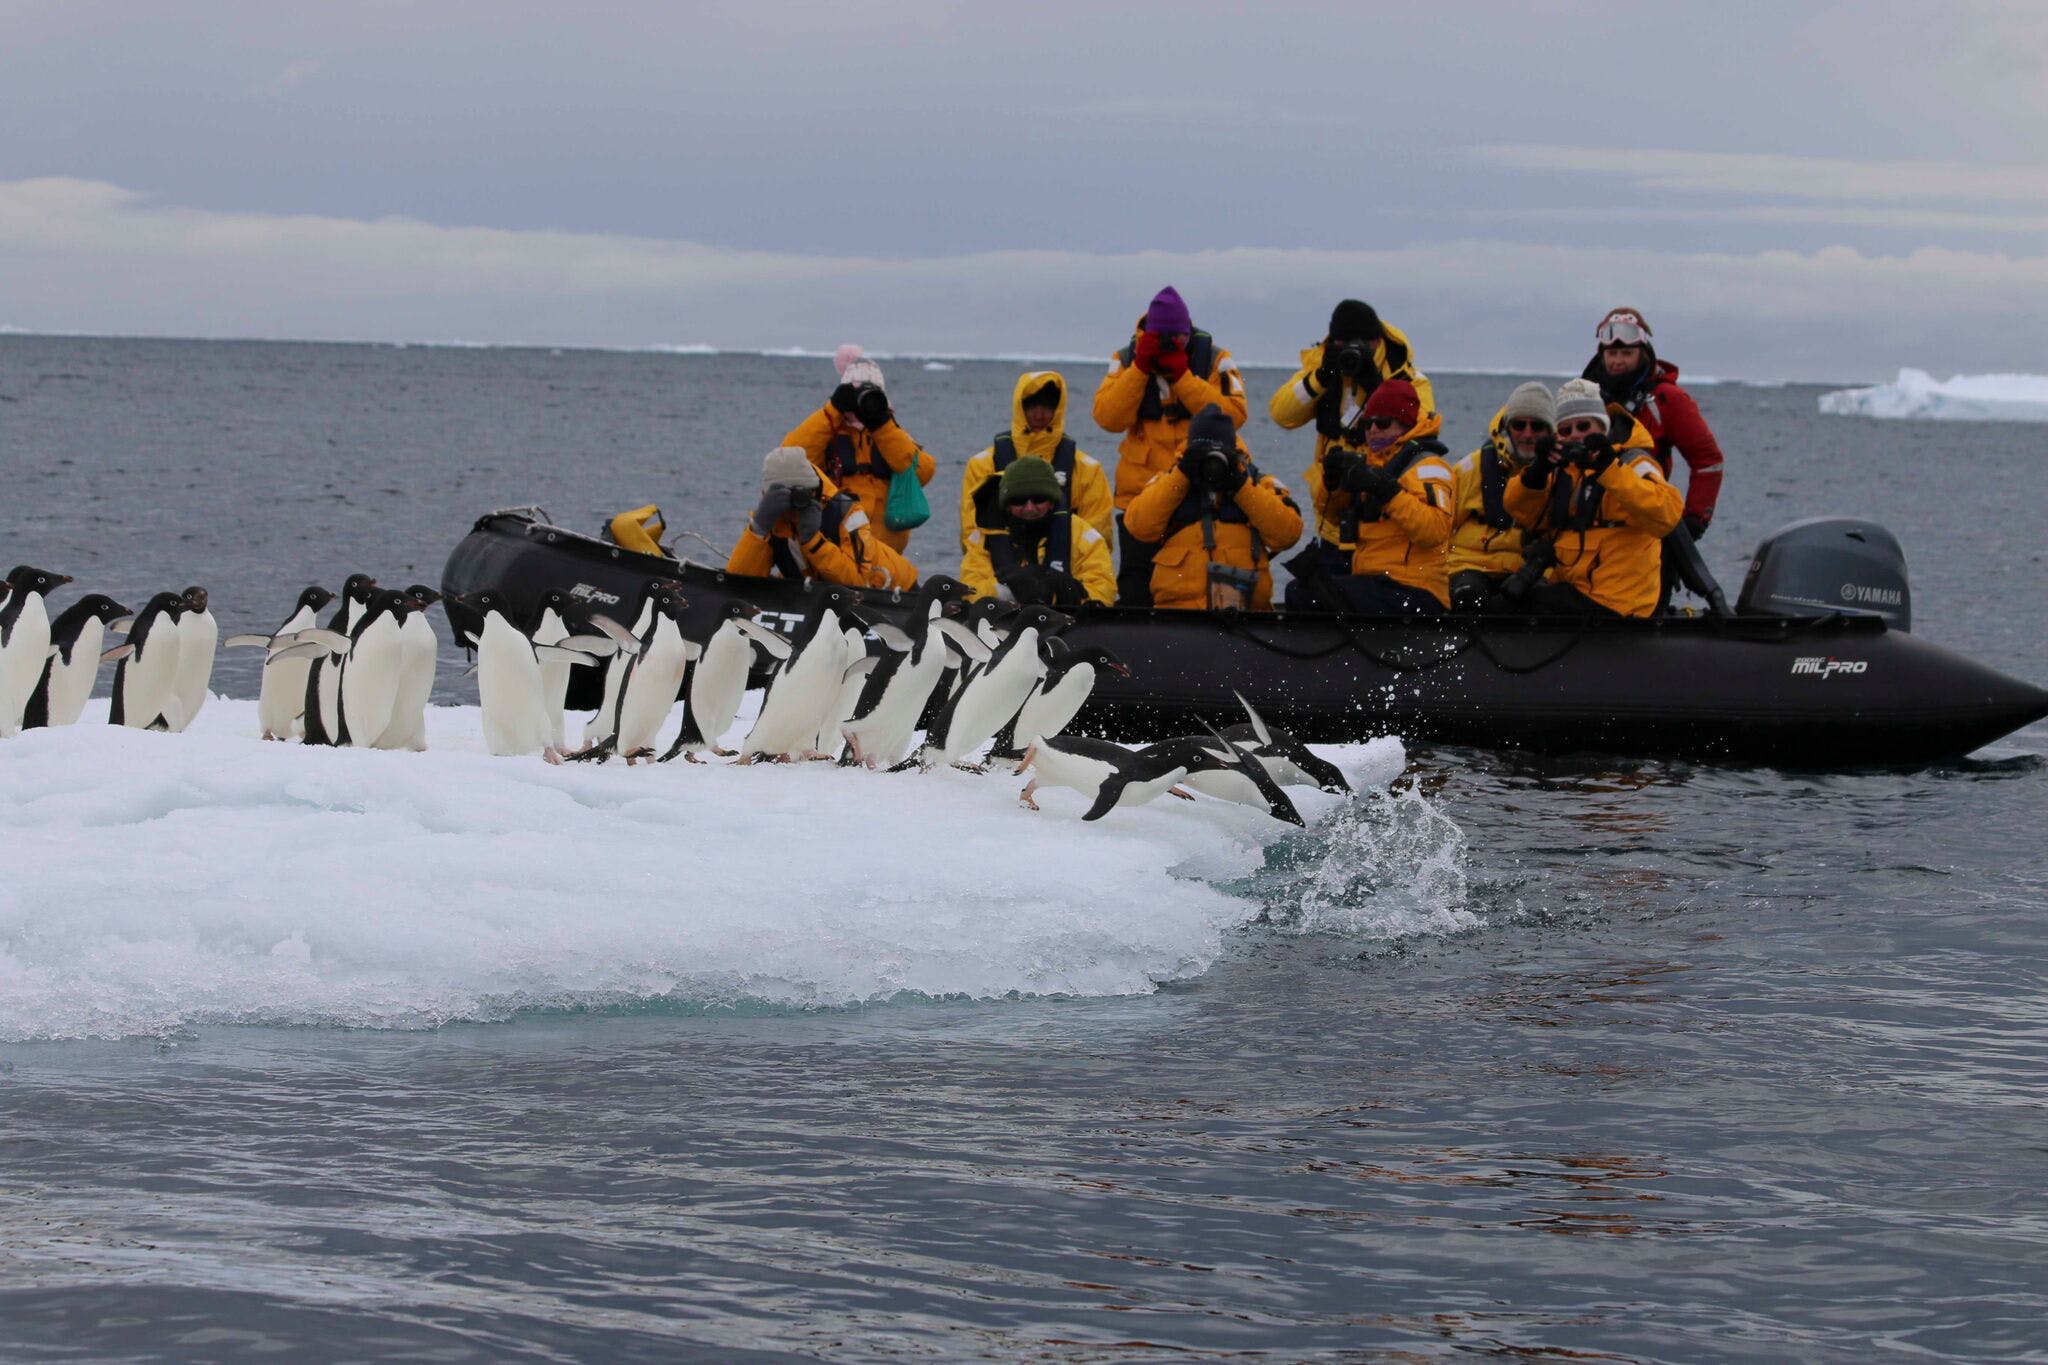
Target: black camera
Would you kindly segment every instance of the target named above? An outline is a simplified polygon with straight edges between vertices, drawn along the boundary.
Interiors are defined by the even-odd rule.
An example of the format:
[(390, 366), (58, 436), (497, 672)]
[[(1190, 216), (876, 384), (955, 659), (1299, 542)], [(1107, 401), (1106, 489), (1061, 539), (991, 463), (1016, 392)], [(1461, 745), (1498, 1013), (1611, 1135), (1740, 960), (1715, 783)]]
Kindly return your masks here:
[(789, 506), (792, 511), (800, 511), (818, 500), (818, 489), (811, 487), (794, 487), (789, 490)]
[(1190, 442), (1188, 450), (1194, 467), (1192, 477), (1197, 487), (1207, 492), (1226, 492), (1233, 486), (1236, 464), (1234, 453), (1218, 443), (1206, 442)]
[(1512, 603), (1518, 604), (1556, 562), (1555, 546), (1549, 539), (1524, 543), (1524, 563), (1505, 579), (1497, 589), (1499, 595)]
[(1341, 375), (1355, 379), (1364, 374), (1371, 360), (1371, 350), (1367, 344), (1359, 341), (1347, 341), (1333, 350), (1328, 359), (1328, 364)]
[(890, 406), (885, 393), (880, 387), (870, 384), (855, 385), (854, 412), (865, 427), (873, 428), (886, 424), (890, 417)]

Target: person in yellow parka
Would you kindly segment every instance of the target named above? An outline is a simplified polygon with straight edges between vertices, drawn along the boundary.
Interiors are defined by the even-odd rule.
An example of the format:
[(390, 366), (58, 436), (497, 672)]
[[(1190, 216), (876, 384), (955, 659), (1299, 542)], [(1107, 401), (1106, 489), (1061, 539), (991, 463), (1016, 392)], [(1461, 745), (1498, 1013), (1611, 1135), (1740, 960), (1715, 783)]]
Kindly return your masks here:
[[(1187, 444), (1191, 415), (1215, 404), (1237, 429), (1247, 421), (1248, 407), (1242, 379), (1229, 352), (1217, 346), (1209, 333), (1193, 326), (1188, 306), (1170, 285), (1153, 298), (1129, 343), (1115, 355), (1093, 398), (1093, 420), (1107, 432), (1122, 433), (1112, 501), (1122, 515), (1156, 476), (1172, 468)], [(1118, 603), (1139, 606), (1149, 605), (1152, 547), (1123, 527), (1118, 531)]]
[(1517, 386), (1490, 423), (1486, 442), (1452, 467), (1455, 503), (1448, 566), (1451, 609), (1463, 612), (1509, 611), (1515, 605), (1496, 596), (1503, 585), (1523, 564), (1522, 531), (1504, 505), (1506, 485), (1529, 464), (1541, 439), (1554, 436), (1554, 399), (1548, 387), (1534, 381)]
[(1188, 440), (1174, 465), (1157, 475), (1132, 501), (1125, 513), (1124, 531), (1155, 549), (1151, 559), (1150, 605), (1166, 609), (1267, 610), (1271, 604), (1270, 556), (1292, 546), (1302, 533), (1302, 515), (1283, 484), (1259, 471), (1236, 433), (1233, 420), (1220, 405), (1212, 404), (1199, 411), (1188, 425)]
[(770, 452), (764, 461), (761, 491), (757, 505), (728, 557), (727, 572), (760, 577), (777, 575), (794, 579), (817, 579), (860, 588), (906, 589), (916, 584), (916, 570), (903, 556), (871, 533), (866, 513), (858, 500), (820, 475), (803, 448), (787, 446)]
[(961, 541), (963, 552), (979, 526), (992, 534), (1002, 534), (1000, 525), (981, 526), (985, 519), (977, 514), (977, 496), (994, 497), (990, 480), (999, 478), (1018, 456), (1036, 457), (1050, 463), (1061, 489), (1060, 504), (1096, 529), (1107, 545), (1113, 533), (1113, 504), (1106, 471), (1065, 433), (1064, 424), (1068, 391), (1063, 375), (1053, 371), (1032, 371), (1020, 376), (1014, 388), (1010, 428), (968, 461), (960, 495)]
[(1027, 454), (1011, 461), (997, 480), (996, 497), (979, 499), (976, 510), (982, 522), (970, 536), (958, 575), (975, 597), (1070, 608), (1089, 602), (1110, 606), (1115, 600), (1115, 577), (1108, 541), (1093, 525), (1061, 505), (1064, 491), (1050, 462)]
[(1341, 538), (1341, 530), (1329, 511), (1319, 469), (1329, 448), (1356, 419), (1361, 409), (1382, 381), (1401, 379), (1414, 386), (1424, 415), (1437, 412), (1431, 380), (1417, 368), (1409, 342), (1403, 331), (1383, 321), (1368, 303), (1346, 298), (1333, 309), (1325, 340), (1300, 352), (1301, 366), (1269, 399), (1269, 415), (1282, 429), (1294, 430), (1314, 421), (1317, 433), (1314, 456), (1306, 476), (1314, 514), (1314, 539), (1286, 565), (1297, 580), (1348, 573), (1353, 546)]
[(1507, 510), (1525, 530), (1527, 553), (1534, 557), (1540, 536), (1554, 558), (1547, 582), (1531, 589), (1524, 598), (1525, 609), (1540, 614), (1652, 616), (1660, 599), (1662, 540), (1681, 520), (1684, 498), (1665, 478), (1648, 431), (1619, 406), (1608, 407), (1594, 382), (1575, 378), (1560, 386), (1555, 399), (1556, 439), (1541, 443), (1533, 460), (1504, 493)]
[(884, 524), (889, 486), (895, 474), (915, 467), (919, 484), (928, 484), (936, 471), (935, 460), (896, 422), (885, 391), (882, 369), (857, 346), (840, 346), (834, 358), (841, 381), (825, 404), (784, 437), (783, 446), (801, 448), (824, 477), (856, 497), (867, 514), (870, 537), (899, 553), (907, 547), (909, 530), (891, 530)]
[(1435, 615), (1448, 608), (1447, 553), (1452, 521), (1452, 479), (1436, 413), (1422, 411), (1416, 390), (1404, 380), (1389, 380), (1376, 387), (1358, 417), (1329, 449), (1319, 471), (1328, 490), (1326, 510), (1353, 548), (1348, 574), (1304, 584), (1302, 593), (1289, 583), (1288, 605), (1322, 605), (1375, 616)]

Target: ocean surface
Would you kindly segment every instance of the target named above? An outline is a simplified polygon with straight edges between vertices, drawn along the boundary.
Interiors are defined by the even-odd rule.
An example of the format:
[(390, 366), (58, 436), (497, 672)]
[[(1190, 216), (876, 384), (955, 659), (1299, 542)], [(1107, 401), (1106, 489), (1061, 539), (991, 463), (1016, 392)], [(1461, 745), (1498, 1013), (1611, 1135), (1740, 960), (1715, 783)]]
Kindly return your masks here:
[[(560, 903), (533, 941), (632, 974), (646, 964), (618, 912), (700, 919), (760, 978), (837, 951), (836, 913), (929, 915), (990, 988), (889, 993), (826, 1009), (771, 1004), (758, 990), (495, 994), (464, 977), (491, 931), (484, 878), (354, 913), (415, 991), (343, 1011), (312, 952), (305, 1000), (201, 990), (154, 943), (223, 954), (378, 845), (313, 846), (265, 818), (254, 783), (200, 764), (150, 784), (151, 807), (91, 815), (180, 865), (182, 896), (157, 898), (127, 873), (22, 876), (0, 831), (0, 1263), (0, 1359), (830, 1360), (2041, 1359), (2048, 1356), (2048, 728), (2036, 726), (1965, 761), (1911, 773), (1819, 775), (1596, 754), (1549, 759), (1416, 744), (1402, 779), (1228, 867), (1193, 858), (1110, 879), (1115, 821), (1071, 829), (1075, 861), (1042, 857), (1047, 828), (993, 806), (982, 842), (875, 821), (872, 851), (898, 901), (864, 905), (860, 866), (747, 842), (742, 801), (712, 839), (685, 827), (586, 859), (563, 830), (524, 834)], [(568, 351), (61, 339), (0, 337), (0, 560), (61, 570), (135, 605), (154, 590), (205, 583), (226, 632), (275, 627), (301, 585), (357, 571), (427, 583), (478, 513), (534, 503), (576, 528), (649, 500), (723, 556), (752, 497), (761, 457), (835, 382), (828, 360)], [(1715, 385), (1696, 392), (1728, 452), (1728, 481), (1705, 552), (1732, 592), (1754, 541), (1790, 519), (1830, 512), (1875, 516), (1905, 543), (1919, 633), (2026, 679), (2048, 681), (2038, 493), (2048, 426), (1820, 416), (1815, 387)], [(888, 362), (896, 411), (942, 466), (912, 558), (948, 569), (959, 469), (1005, 422), (1014, 364)], [(1226, 922), (1167, 979), (1035, 993), (1036, 953), (1113, 965), (1220, 908)], [(1518, 376), (1437, 376), (1452, 448), (1467, 451)], [(1255, 456), (1297, 483), (1310, 443), (1263, 417), (1280, 371), (1251, 371)], [(1074, 908), (1057, 942), (1004, 932), (1019, 883)], [(748, 936), (749, 879), (802, 889), (811, 917)], [(860, 977), (948, 979), (911, 932)], [(1073, 363), (1072, 434), (1106, 460), (1116, 445), (1086, 418), (1097, 366)], [(115, 803), (138, 777), (114, 758), (64, 798)], [(253, 697), (255, 661), (224, 651), (215, 688)], [(438, 699), (475, 701), (451, 644)], [(870, 815), (856, 799), (816, 809), (837, 834)], [(163, 1022), (120, 1037), (72, 1021), (147, 1016)], [(59, 977), (40, 970), (56, 941), (83, 966)], [(281, 777), (275, 800), (316, 801)]]

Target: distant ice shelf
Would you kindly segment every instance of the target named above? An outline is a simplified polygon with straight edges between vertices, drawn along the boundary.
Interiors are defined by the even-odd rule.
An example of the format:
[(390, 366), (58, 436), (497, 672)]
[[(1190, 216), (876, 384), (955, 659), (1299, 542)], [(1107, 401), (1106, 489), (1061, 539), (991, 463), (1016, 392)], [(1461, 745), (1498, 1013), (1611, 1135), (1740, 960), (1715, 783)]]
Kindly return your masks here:
[(1822, 414), (1901, 419), (1984, 421), (2048, 421), (2048, 376), (2023, 374), (1960, 375), (1942, 382), (1921, 369), (1902, 369), (1894, 383), (1824, 393), (1818, 400)]

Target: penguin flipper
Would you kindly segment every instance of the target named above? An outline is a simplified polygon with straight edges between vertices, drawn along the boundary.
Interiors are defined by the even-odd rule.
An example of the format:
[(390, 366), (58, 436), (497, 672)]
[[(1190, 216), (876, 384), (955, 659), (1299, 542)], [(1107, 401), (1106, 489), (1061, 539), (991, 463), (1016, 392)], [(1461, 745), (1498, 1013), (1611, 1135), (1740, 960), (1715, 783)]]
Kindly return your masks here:
[(308, 660), (321, 657), (330, 653), (328, 647), (316, 641), (306, 641), (274, 652), (266, 658), (265, 665), (281, 661), (298, 660)]
[[(227, 637), (222, 643), (225, 648), (269, 648), (273, 642), (272, 637), (256, 634), (238, 634)], [(279, 636), (280, 641), (286, 637)]]
[(1120, 775), (1114, 775), (1104, 780), (1095, 801), (1082, 817), (1083, 821), (1099, 820), (1115, 807), (1124, 792), (1128, 779)]
[(124, 659), (133, 654), (134, 650), (133, 644), (124, 644), (107, 650), (101, 654), (99, 662), (103, 664)]

